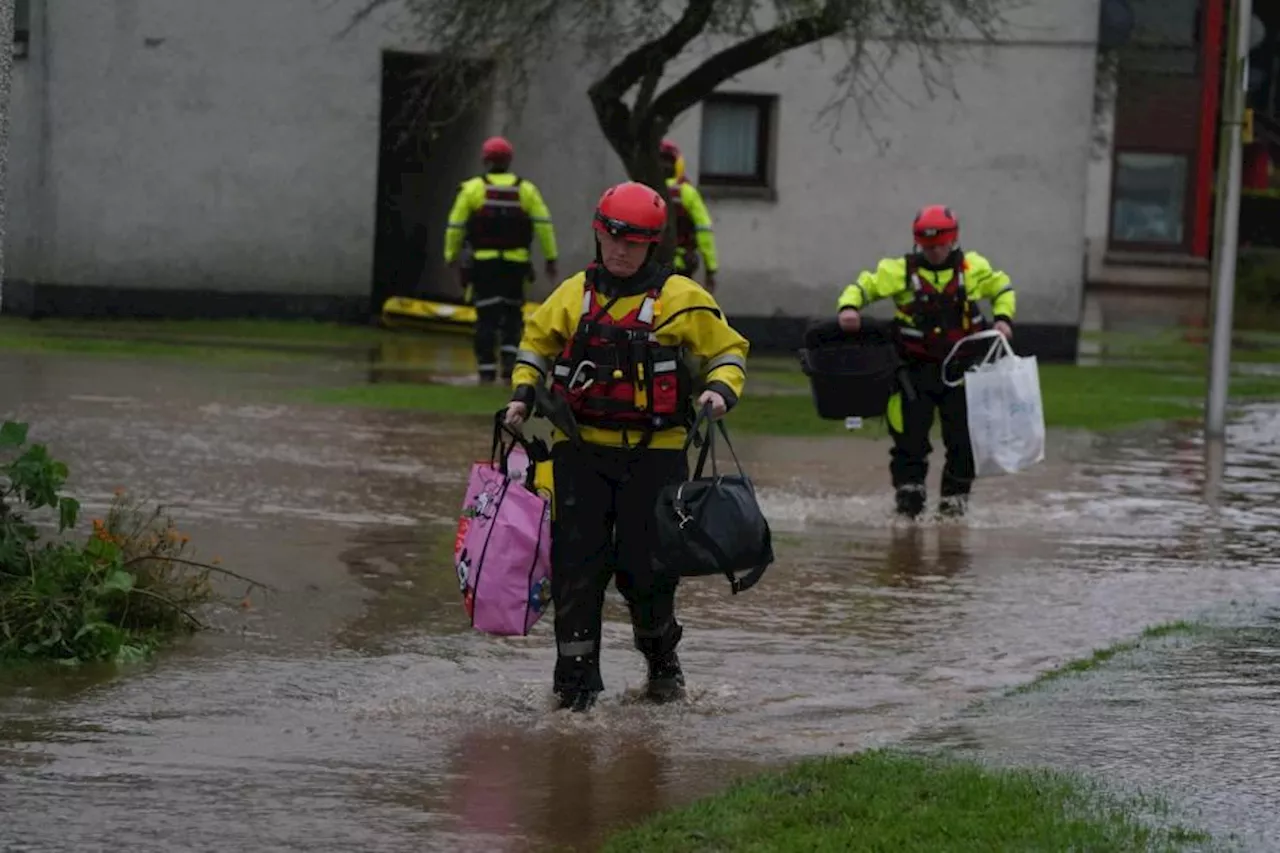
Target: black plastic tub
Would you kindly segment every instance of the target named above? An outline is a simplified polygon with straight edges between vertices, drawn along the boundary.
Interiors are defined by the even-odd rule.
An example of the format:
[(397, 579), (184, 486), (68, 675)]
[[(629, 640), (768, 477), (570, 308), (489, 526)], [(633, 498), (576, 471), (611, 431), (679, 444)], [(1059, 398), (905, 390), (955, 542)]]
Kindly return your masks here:
[(889, 399), (897, 388), (897, 374), (902, 364), (889, 324), (868, 323), (864, 318), (864, 326), (858, 333), (850, 334), (841, 331), (836, 320), (819, 321), (810, 326), (805, 336), (805, 346), (799, 352), (801, 369), (809, 379), (815, 407), (820, 419), (843, 420), (850, 417), (869, 418), (885, 414)]

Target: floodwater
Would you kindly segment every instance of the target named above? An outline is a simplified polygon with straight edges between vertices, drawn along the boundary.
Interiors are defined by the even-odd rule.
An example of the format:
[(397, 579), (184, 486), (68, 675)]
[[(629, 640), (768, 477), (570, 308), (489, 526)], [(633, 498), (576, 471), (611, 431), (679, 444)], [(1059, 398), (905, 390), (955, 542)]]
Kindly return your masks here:
[(1217, 839), (1235, 841), (1247, 850), (1280, 850), (1280, 745), (1275, 738), (1280, 725), (1280, 625), (1270, 608), (1249, 607), (1222, 614), (1221, 625), (1204, 635), (1172, 636), (1148, 642), (1089, 674), (1052, 683), (1023, 696), (998, 699), (914, 740), (923, 745), (942, 747), (992, 763), (1049, 765), (1103, 779), (1122, 794), (1134, 790), (1157, 791), (1175, 802), (1176, 818), (1213, 832)]
[[(1234, 429), (1219, 488), (1206, 502), (1203, 448), (1190, 430), (1171, 427), (1107, 437), (1052, 433), (1049, 459), (1030, 473), (979, 484), (971, 517), (960, 523), (902, 524), (889, 515), (886, 443), (833, 432), (831, 440), (738, 438), (735, 443), (773, 524), (778, 559), (758, 588), (733, 598), (722, 578), (688, 580), (679, 594), (689, 701), (656, 709), (633, 699), (645, 675), (616, 595), (609, 604), (604, 661), (606, 698), (590, 715), (555, 714), (548, 687), (554, 652), (548, 618), (527, 639), (486, 638), (467, 627), (450, 562), (456, 514), (469, 461), (489, 451), (484, 425), (411, 413), (282, 403), (294, 386), (360, 383), (369, 366), (335, 360), (262, 368), (48, 355), (0, 354), (0, 402), (72, 468), (72, 488), (92, 517), (120, 486), (166, 503), (199, 551), (278, 588), (245, 611), (217, 613), (214, 630), (122, 674), (102, 669), (0, 684), (0, 850), (482, 851), (595, 848), (614, 829), (796, 756), (886, 744), (945, 727), (972, 702), (1157, 622), (1194, 616), (1233, 601), (1280, 601), (1280, 417), (1275, 409), (1252, 409)], [(1262, 802), (1280, 795), (1274, 776), (1234, 770)]]

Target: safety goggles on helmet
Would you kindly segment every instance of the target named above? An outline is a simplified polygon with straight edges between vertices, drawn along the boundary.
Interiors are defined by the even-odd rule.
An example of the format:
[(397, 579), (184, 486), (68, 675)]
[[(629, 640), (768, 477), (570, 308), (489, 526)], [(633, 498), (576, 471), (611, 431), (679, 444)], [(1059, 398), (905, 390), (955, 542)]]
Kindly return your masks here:
[(923, 247), (933, 247), (945, 245), (956, 237), (958, 230), (954, 227), (939, 228), (935, 227), (914, 228), (914, 235), (918, 244)]
[(602, 230), (615, 237), (622, 237), (633, 236), (649, 238), (659, 238), (663, 232), (661, 228), (652, 229), (648, 228), (643, 228), (621, 220), (608, 217), (597, 211), (595, 215), (595, 221), (602, 226)]

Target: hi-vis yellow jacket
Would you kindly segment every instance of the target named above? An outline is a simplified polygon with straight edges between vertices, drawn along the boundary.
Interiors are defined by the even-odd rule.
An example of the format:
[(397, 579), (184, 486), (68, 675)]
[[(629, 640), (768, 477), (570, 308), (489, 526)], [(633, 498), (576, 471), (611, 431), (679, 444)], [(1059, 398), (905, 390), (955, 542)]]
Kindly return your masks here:
[[(671, 197), (671, 189), (679, 184), (679, 204), (687, 215), (693, 231), (693, 238), (696, 242), (698, 252), (707, 271), (714, 274), (718, 269), (717, 249), (712, 220), (701, 194), (692, 183), (674, 177), (665, 179), (669, 193), (670, 207), (674, 206), (675, 198)], [(677, 271), (687, 268), (684, 261), (685, 247), (677, 245), (675, 256), (675, 263)], [(679, 215), (674, 210), (671, 215)]]
[[(863, 271), (853, 283), (847, 286), (838, 299), (838, 310), (849, 308), (860, 309), (880, 299), (893, 298), (896, 306), (895, 319), (905, 325), (914, 327), (915, 319), (902, 309), (909, 308), (915, 300), (915, 294), (908, 276), (906, 260), (903, 256), (883, 258), (874, 272)], [(964, 274), (965, 289), (971, 301), (984, 298), (991, 300), (994, 319), (1012, 323), (1016, 310), (1016, 295), (1008, 275), (993, 268), (988, 260), (977, 252), (969, 251), (964, 254), (967, 267)], [(934, 271), (922, 267), (916, 272), (924, 282), (941, 291), (949, 284), (955, 272), (950, 269)]]
[[(485, 176), (476, 176), (462, 183), (448, 218), (445, 237), (444, 260), (450, 264), (458, 258), (464, 244), (468, 223), (473, 213), (480, 209), (485, 201)], [(521, 207), (530, 218), (545, 260), (554, 261), (559, 257), (550, 213), (537, 187), (526, 178), (521, 178), (518, 193)], [(506, 250), (483, 249), (474, 251), (475, 260), (491, 260), (499, 258), (518, 263), (529, 262), (530, 254), (526, 247)], [(486, 176), (494, 185), (510, 187), (517, 182), (518, 176), (512, 173), (491, 173)]]
[[(706, 388), (721, 393), (730, 409), (735, 405), (745, 385), (749, 342), (728, 324), (713, 296), (690, 278), (674, 274), (665, 281), (654, 311), (653, 332), (660, 345), (681, 348), (699, 362)], [(512, 380), (513, 390), (546, 382), (556, 359), (576, 332), (583, 309), (585, 271), (565, 280), (526, 321)], [(582, 425), (580, 432), (583, 441), (609, 446), (625, 446), (622, 431)], [(652, 449), (680, 449), (686, 437), (687, 429), (681, 426), (653, 433), (648, 446)], [(609, 309), (609, 315), (617, 320), (638, 309), (646, 296), (644, 292), (618, 299)], [(603, 308), (608, 301), (596, 293), (596, 310)], [(557, 429), (552, 440), (564, 440)]]

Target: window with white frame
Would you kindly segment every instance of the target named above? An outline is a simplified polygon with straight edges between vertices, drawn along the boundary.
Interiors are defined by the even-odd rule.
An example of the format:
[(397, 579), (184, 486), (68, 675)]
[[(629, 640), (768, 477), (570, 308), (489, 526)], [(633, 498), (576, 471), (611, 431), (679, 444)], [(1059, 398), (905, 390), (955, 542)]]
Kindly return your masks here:
[(771, 182), (771, 164), (776, 96), (736, 93), (715, 93), (703, 99), (698, 182), (707, 186), (768, 187)]

